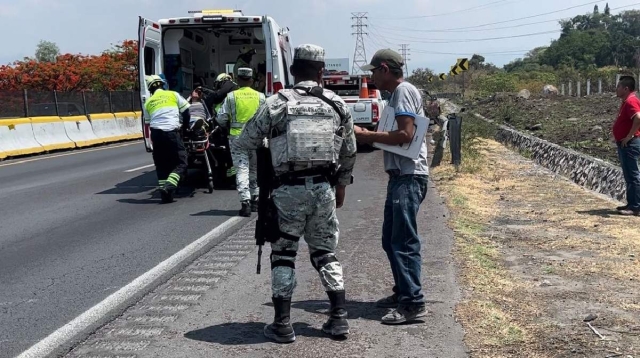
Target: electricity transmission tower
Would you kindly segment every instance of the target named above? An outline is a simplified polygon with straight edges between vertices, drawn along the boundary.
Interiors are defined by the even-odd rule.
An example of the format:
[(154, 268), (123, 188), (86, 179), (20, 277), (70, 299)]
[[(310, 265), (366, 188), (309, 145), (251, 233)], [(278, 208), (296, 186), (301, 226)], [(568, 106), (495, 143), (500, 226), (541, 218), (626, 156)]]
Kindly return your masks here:
[(409, 76), (408, 64), (407, 64), (410, 59), (408, 57), (409, 53), (408, 44), (400, 44), (401, 48), (399, 49), (400, 53), (403, 58), (404, 65), (405, 77)]
[(367, 19), (367, 12), (358, 12), (356, 13), (352, 13), (352, 20), (355, 20), (351, 28), (355, 28), (355, 32), (352, 32), (352, 35), (356, 35), (356, 42), (353, 60), (352, 70), (352, 74), (362, 74), (363, 72), (360, 67), (366, 65), (367, 61), (364, 40), (363, 35), (369, 35), (365, 32), (362, 30), (369, 25), (364, 24), (362, 20)]

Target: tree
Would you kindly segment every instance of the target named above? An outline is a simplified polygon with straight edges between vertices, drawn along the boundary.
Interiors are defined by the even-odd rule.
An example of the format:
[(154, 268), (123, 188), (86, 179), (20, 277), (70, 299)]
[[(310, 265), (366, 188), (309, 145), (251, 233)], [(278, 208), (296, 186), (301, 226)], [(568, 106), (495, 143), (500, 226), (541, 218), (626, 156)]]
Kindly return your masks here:
[(481, 67), (485, 60), (485, 57), (482, 56), (474, 53), (469, 61), (470, 67), (477, 70), (477, 69), (481, 68)]
[(37, 61), (42, 62), (55, 62), (60, 53), (58, 46), (53, 42), (42, 40), (37, 44), (35, 55)]
[(604, 9), (604, 14), (608, 16), (610, 15), (610, 9), (608, 3), (606, 3), (605, 10)]
[(59, 55), (55, 62), (39, 61), (27, 58), (21, 61), (17, 61), (8, 66), (0, 66), (0, 90), (18, 91), (24, 89), (67, 91), (90, 90), (98, 91), (109, 90), (129, 90), (137, 88), (137, 41), (126, 40), (101, 54), (89, 56), (74, 54)]

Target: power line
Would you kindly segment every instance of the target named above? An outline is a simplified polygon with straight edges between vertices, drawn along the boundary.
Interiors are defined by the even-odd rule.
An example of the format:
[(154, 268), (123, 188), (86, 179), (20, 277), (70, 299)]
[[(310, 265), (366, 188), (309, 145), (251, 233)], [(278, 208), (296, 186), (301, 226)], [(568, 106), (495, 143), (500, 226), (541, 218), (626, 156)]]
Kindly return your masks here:
[[(499, 0), (489, 3), (476, 6), (469, 8), (444, 13), (428, 15), (417, 16), (401, 17), (391, 18), (379, 19), (382, 20), (402, 20), (411, 19), (428, 18), (444, 16), (454, 14), (461, 13), (473, 10), (485, 9), (491, 7), (491, 5), (499, 4), (501, 5), (506, 2), (511, 2), (515, 0)], [(519, 2), (524, 0), (516, 0)]]
[[(417, 37), (402, 35), (402, 39), (386, 36), (385, 37), (391, 40), (397, 40), (416, 39), (410, 43), (460, 43), (465, 42), (488, 41), (516, 38), (535, 36), (544, 34), (557, 33), (561, 32), (561, 30), (551, 30), (549, 31), (544, 31), (540, 32), (515, 35), (504, 36), (483, 38), (463, 39), (458, 38), (456, 39), (426, 39), (422, 37)], [(372, 30), (376, 27), (371, 26)]]
[(363, 36), (369, 34), (362, 30), (369, 25), (363, 23), (363, 19), (367, 19), (367, 12), (359, 12), (355, 13), (352, 13), (352, 20), (355, 20), (355, 24), (351, 26), (357, 30), (354, 34), (352, 31), (352, 35), (356, 34), (356, 42), (352, 67), (352, 74), (359, 74), (364, 72), (360, 68), (367, 64), (366, 51)]
[[(526, 23), (509, 26), (495, 27), (486, 29), (470, 29), (467, 27), (460, 28), (440, 29), (423, 29), (407, 28), (387, 26), (383, 26), (377, 25), (377, 27), (385, 31), (394, 31), (398, 32), (402, 31), (423, 32), (443, 33), (456, 32), (472, 32), (489, 31), (515, 28), (551, 22), (557, 22), (571, 19), (571, 17), (564, 17), (550, 20), (546, 20)], [(640, 3), (635, 3), (614, 8), (610, 8), (610, 11), (626, 8), (633, 6), (640, 5)], [(477, 25), (482, 27), (492, 25), (496, 23), (487, 23), (489, 24)], [(564, 10), (558, 10), (559, 12)]]

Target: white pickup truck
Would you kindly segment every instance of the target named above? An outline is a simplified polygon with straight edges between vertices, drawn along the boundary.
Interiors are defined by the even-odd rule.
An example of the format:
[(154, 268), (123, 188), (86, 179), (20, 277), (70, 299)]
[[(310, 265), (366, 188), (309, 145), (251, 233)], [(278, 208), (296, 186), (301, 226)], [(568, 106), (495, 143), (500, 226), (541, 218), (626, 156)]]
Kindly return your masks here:
[(354, 124), (374, 131), (386, 103), (382, 98), (380, 91), (367, 79), (368, 97), (361, 97), (361, 88), (363, 84), (363, 78), (367, 76), (353, 75), (328, 75), (323, 77), (323, 87), (333, 91), (345, 101), (349, 107), (353, 118)]

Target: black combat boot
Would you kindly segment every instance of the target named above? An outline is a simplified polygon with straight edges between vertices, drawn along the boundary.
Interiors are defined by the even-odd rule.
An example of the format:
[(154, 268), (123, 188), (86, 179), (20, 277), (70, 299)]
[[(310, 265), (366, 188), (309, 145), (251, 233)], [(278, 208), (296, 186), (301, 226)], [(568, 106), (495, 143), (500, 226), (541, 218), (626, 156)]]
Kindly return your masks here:
[(171, 188), (166, 185), (164, 187), (160, 188), (160, 192), (161, 198), (162, 203), (172, 203), (174, 200), (173, 196), (175, 189)]
[(343, 336), (349, 334), (349, 325), (347, 319), (347, 312), (345, 306), (346, 301), (345, 296), (345, 291), (327, 291), (331, 304), (330, 313), (330, 317), (327, 322), (323, 324), (322, 331), (333, 336)]
[(241, 204), (242, 206), (239, 212), (239, 215), (245, 217), (250, 217), (251, 215), (251, 210), (250, 203), (247, 199), (246, 201), (242, 201)]
[(257, 212), (258, 210), (258, 196), (253, 196), (250, 203), (251, 208), (251, 212)]
[(290, 343), (295, 341), (295, 333), (290, 322), (290, 316), (291, 298), (280, 298), (272, 297), (272, 301), (274, 306), (275, 311), (274, 322), (264, 327), (264, 336), (279, 343)]

